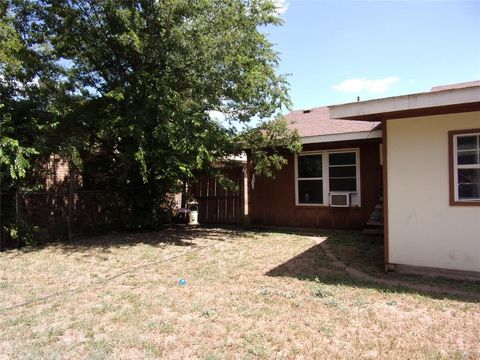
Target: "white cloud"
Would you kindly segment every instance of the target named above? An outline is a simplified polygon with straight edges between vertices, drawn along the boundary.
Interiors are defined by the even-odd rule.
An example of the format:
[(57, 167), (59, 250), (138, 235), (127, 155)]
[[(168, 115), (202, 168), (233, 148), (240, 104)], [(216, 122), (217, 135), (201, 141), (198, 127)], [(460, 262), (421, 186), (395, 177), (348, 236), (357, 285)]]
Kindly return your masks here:
[(273, 0), (273, 1), (276, 6), (276, 12), (279, 14), (283, 14), (287, 11), (289, 4), (286, 0)]
[(391, 85), (399, 81), (399, 77), (387, 77), (383, 79), (368, 80), (370, 79), (360, 79), (356, 78), (348, 79), (333, 87), (335, 90), (347, 93), (366, 91), (372, 93), (382, 93), (387, 91)]

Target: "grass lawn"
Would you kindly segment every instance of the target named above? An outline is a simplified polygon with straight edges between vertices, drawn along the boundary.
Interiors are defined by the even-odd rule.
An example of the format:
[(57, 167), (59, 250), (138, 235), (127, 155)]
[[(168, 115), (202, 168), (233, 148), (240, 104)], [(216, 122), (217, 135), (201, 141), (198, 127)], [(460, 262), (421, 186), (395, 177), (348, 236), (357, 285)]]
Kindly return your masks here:
[[(178, 229), (146, 234), (111, 234), (107, 236), (77, 239), (74, 243), (0, 253), (0, 358), (125, 359), (154, 358), (183, 359), (242, 359), (257, 358), (280, 359), (480, 359), (480, 284), (394, 275), (383, 275), (381, 271), (381, 246), (360, 240), (355, 232), (326, 232), (309, 235), (198, 228), (194, 229)], [(402, 287), (353, 279), (325, 254), (322, 241), (340, 261), (375, 277), (402, 281)], [(181, 278), (186, 279), (186, 286), (178, 285)], [(432, 287), (443, 291), (431, 292)]]

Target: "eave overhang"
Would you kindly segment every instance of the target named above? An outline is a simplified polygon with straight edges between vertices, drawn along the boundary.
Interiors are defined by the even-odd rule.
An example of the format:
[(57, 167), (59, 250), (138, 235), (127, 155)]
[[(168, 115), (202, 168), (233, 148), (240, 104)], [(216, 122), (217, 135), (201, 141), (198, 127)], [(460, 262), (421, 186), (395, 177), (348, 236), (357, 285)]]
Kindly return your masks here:
[(371, 121), (378, 121), (404, 118), (465, 112), (480, 111), (480, 86), (474, 86), (457, 89), (452, 89), (430, 92), (413, 94), (358, 102), (329, 106), (330, 114), (333, 118), (348, 120)]
[(363, 140), (379, 138), (382, 138), (382, 130), (373, 130), (371, 131), (356, 132), (346, 133), (342, 133), (322, 135), (301, 137), (302, 144), (323, 143), (344, 141)]

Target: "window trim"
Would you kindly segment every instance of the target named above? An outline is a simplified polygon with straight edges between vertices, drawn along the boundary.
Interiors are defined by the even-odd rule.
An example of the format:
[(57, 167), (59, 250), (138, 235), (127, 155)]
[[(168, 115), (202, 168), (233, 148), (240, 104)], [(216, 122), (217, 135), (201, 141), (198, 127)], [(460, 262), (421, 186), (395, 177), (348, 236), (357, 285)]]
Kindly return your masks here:
[[(329, 182), (330, 178), (329, 173), (329, 154), (336, 153), (349, 153), (354, 152), (356, 157), (356, 181), (357, 187), (358, 205), (352, 207), (359, 208), (362, 206), (361, 191), (361, 180), (360, 173), (361, 169), (360, 158), (360, 148), (346, 148), (344, 149), (330, 149), (326, 150), (304, 151), (294, 156), (294, 169), (295, 177), (294, 175), (295, 187), (295, 206), (302, 207), (304, 206), (309, 207), (330, 207), (330, 196)], [(304, 178), (298, 178), (298, 157), (304, 155), (322, 155), (322, 176), (321, 180), (323, 181), (323, 203), (314, 204), (312, 203), (299, 203), (298, 182)], [(309, 178), (312, 180), (316, 179), (320, 181), (320, 178)], [(350, 193), (352, 192), (346, 191), (343, 193)], [(334, 192), (338, 194), (342, 192)]]
[(301, 203), (301, 205), (312, 206), (325, 206), (325, 174), (326, 176), (325, 169), (325, 155), (321, 152), (309, 152), (305, 153), (301, 153), (300, 155), (308, 156), (309, 155), (321, 155), (322, 171), (322, 177), (310, 177), (306, 178), (298, 176), (298, 153), (295, 157), (295, 161), (296, 167), (295, 165), (296, 185), (296, 202), (299, 203), (298, 198), (298, 187), (299, 181), (309, 181), (322, 180), (322, 195), (323, 203)]
[(462, 200), (458, 198), (458, 167), (457, 160), (458, 162), (456, 140), (459, 135), (480, 135), (480, 129), (469, 129), (465, 130), (456, 130), (448, 132), (449, 172), (449, 194), (450, 206), (480, 206), (480, 199), (472, 199)]

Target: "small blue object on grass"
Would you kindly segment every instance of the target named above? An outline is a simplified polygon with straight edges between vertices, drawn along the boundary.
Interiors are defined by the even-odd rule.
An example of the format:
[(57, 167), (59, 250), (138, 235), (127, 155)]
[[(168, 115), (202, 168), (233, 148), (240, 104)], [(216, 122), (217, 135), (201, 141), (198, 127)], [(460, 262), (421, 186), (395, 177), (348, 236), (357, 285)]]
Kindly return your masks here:
[(180, 286), (185, 286), (187, 282), (186, 281), (186, 280), (182, 278), (183, 279), (180, 279), (178, 283), (179, 283)]

